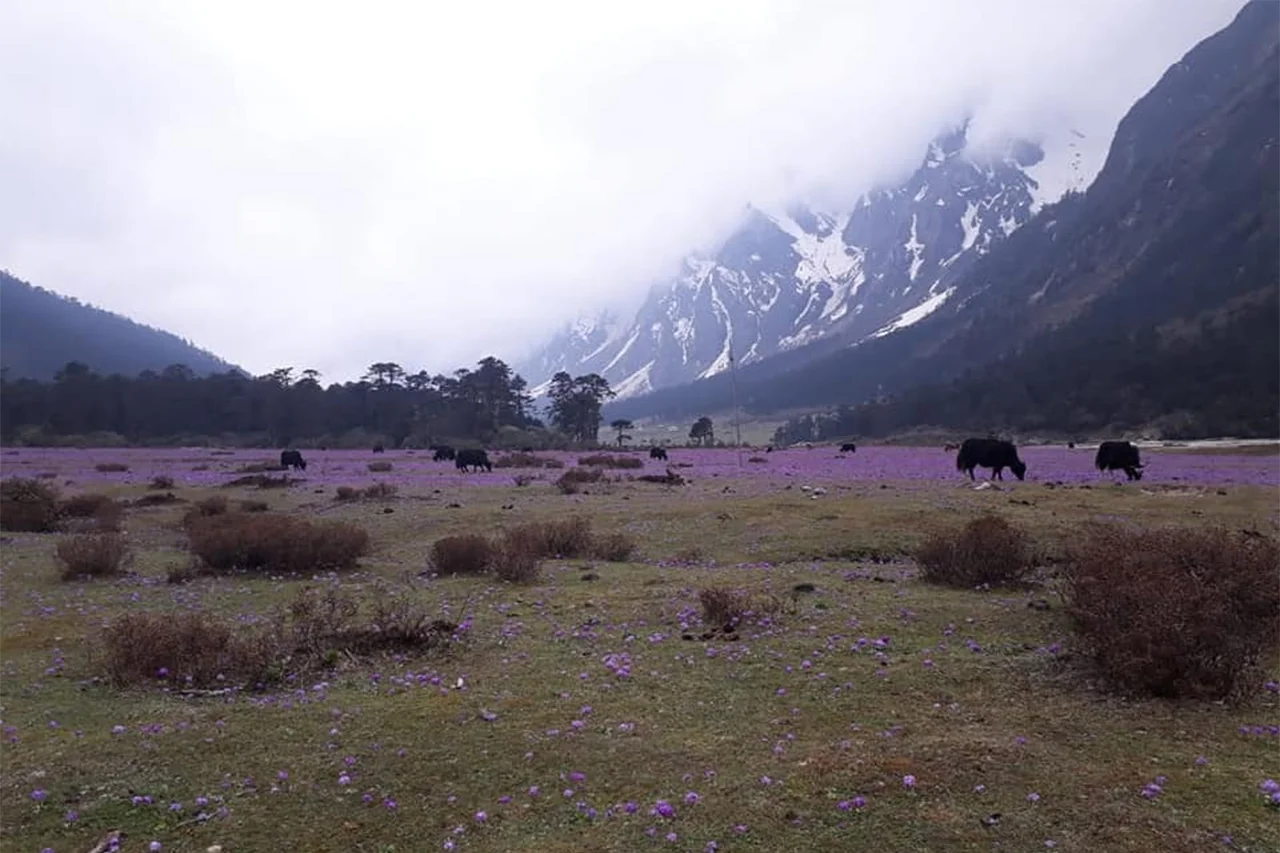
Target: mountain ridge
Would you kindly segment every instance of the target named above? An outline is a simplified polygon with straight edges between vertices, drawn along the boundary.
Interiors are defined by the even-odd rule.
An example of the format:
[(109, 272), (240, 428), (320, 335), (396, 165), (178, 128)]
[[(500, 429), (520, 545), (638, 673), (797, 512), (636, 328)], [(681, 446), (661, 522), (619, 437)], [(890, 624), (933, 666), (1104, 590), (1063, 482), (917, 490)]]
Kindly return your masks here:
[(160, 371), (174, 364), (183, 364), (198, 376), (242, 369), (172, 333), (141, 324), (129, 318), (34, 285), (0, 269), (0, 363), (11, 379), (52, 379), (68, 362), (81, 362), (103, 375), (117, 373), (133, 377), (146, 370)]

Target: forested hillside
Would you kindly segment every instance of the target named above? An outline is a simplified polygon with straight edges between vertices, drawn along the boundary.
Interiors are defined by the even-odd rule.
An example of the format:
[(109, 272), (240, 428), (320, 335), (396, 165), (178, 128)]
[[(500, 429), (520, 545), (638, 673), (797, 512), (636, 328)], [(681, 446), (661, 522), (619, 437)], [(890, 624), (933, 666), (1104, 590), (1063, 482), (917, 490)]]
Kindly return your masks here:
[(103, 373), (135, 376), (145, 370), (159, 371), (171, 364), (183, 364), (199, 375), (229, 370), (234, 367), (214, 355), (170, 333), (139, 324), (124, 317), (29, 284), (0, 270), (0, 364), (11, 378), (51, 379), (66, 363), (74, 361), (90, 364)]

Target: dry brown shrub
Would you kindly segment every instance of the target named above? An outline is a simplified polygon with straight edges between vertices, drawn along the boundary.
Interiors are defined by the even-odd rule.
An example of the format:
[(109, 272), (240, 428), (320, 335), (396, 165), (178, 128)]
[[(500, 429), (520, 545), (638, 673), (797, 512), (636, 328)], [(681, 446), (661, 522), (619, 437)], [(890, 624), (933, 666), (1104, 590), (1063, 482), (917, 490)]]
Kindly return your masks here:
[(108, 496), (98, 493), (86, 493), (69, 497), (61, 503), (60, 514), (63, 518), (90, 521), (92, 528), (101, 531), (118, 531), (124, 514), (123, 507)]
[(486, 537), (476, 534), (465, 534), (444, 537), (434, 542), (429, 553), (429, 561), (432, 568), (440, 575), (478, 575), (488, 570), (493, 556), (493, 547)]
[(386, 461), (375, 461), (367, 464), (367, 470), (374, 473), (385, 473), (393, 470), (393, 463)]
[(513, 583), (533, 583), (538, 579), (541, 569), (541, 557), (530, 540), (518, 537), (514, 538), (509, 536), (504, 538), (494, 547), (491, 562), (491, 570), (502, 581)]
[(504, 534), (504, 540), (517, 543), (521, 550), (536, 554), (542, 558), (574, 558), (588, 555), (593, 543), (590, 520), (579, 515), (569, 518), (553, 521), (533, 522), (510, 529)]
[(531, 453), (521, 452), (512, 452), (499, 457), (493, 463), (495, 468), (548, 468), (563, 467), (563, 463), (553, 458), (537, 456)]
[(391, 498), (398, 493), (398, 488), (393, 484), (382, 482), (377, 482), (363, 489), (363, 497), (367, 499), (374, 499), (379, 500)]
[(309, 658), (312, 665), (319, 664), (338, 651), (359, 654), (382, 652), (421, 652), (449, 643), (458, 628), (457, 624), (431, 616), (422, 603), (405, 591), (393, 592), (381, 586), (375, 589), (367, 618), (361, 619), (361, 605), (352, 593), (334, 585), (321, 589), (309, 587), (300, 590), (276, 621), (289, 639), (293, 654)]
[(132, 502), (132, 505), (138, 507), (147, 507), (165, 505), (180, 503), (187, 503), (185, 499), (175, 496), (172, 492), (167, 492), (162, 494), (149, 494), (141, 496)]
[(1280, 586), (1277, 582), (1280, 548), (1274, 538), (1257, 534), (1231, 533), (1221, 528), (1172, 528), (1132, 531), (1116, 525), (1104, 525), (1083, 532), (1068, 550), (1064, 568), (1066, 609), (1085, 652), (1110, 686), (1122, 691), (1168, 698), (1228, 699), (1243, 696), (1256, 687), (1258, 670), (1280, 651)]
[(609, 562), (625, 562), (630, 558), (636, 547), (634, 539), (625, 533), (617, 532), (612, 532), (606, 534), (593, 536), (589, 551), (592, 558)]
[(48, 532), (55, 529), (60, 515), (59, 492), (55, 486), (31, 478), (11, 478), (0, 482), (0, 529), (16, 532)]
[(578, 458), (578, 465), (602, 468), (625, 469), (636, 469), (643, 468), (644, 460), (637, 456), (617, 454), (595, 454)]
[(575, 494), (579, 492), (583, 484), (605, 482), (606, 478), (602, 468), (581, 468), (575, 467), (565, 471), (555, 484), (560, 491), (565, 494)]
[(127, 612), (106, 626), (101, 637), (101, 663), (112, 682), (121, 687), (152, 681), (162, 681), (195, 688), (262, 684), (277, 680), (273, 670), (280, 651), (280, 641), (274, 631), (247, 629), (243, 625), (221, 621), (205, 612), (182, 611), (162, 613), (136, 610)]
[(260, 474), (287, 470), (276, 462), (259, 462), (257, 463), (248, 463), (238, 468), (236, 472), (242, 474)]
[(236, 478), (224, 484), (225, 487), (239, 487), (252, 486), (260, 489), (283, 488), (293, 485), (296, 481), (285, 475), (277, 478), (268, 476), (264, 474), (253, 474)]
[(661, 475), (651, 474), (638, 476), (635, 479), (639, 481), (672, 486), (684, 485), (686, 481), (683, 477), (669, 468), (666, 473)]
[(961, 588), (972, 588), (983, 585), (994, 586), (1009, 586), (1017, 584), (1032, 569), (1032, 556), (1025, 533), (1000, 516), (989, 514), (971, 520), (961, 531), (933, 534), (915, 552), (915, 559), (926, 582)]
[(703, 622), (709, 626), (729, 630), (737, 626), (747, 614), (750, 604), (750, 595), (744, 591), (721, 586), (714, 586), (701, 589), (698, 596), (702, 611)]
[(102, 473), (122, 473), (129, 471), (129, 465), (122, 463), (100, 463), (95, 465), (95, 470)]
[(72, 580), (83, 577), (108, 577), (120, 574), (131, 552), (123, 536), (112, 532), (83, 534), (61, 539), (57, 544), (55, 551), (57, 559), (62, 565), (61, 579)]
[(275, 573), (302, 573), (353, 568), (358, 558), (368, 551), (369, 534), (361, 527), (345, 522), (313, 522), (280, 514), (262, 513), (230, 513), (191, 519), (187, 529), (191, 551), (212, 571), (242, 570)]

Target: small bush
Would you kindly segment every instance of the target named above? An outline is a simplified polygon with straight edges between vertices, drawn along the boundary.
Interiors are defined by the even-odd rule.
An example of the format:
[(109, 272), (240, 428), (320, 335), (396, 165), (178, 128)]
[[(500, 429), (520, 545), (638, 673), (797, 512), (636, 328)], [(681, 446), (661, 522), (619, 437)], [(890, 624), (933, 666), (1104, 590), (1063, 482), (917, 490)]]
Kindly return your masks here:
[(440, 575), (480, 575), (489, 569), (494, 550), (488, 539), (478, 534), (464, 534), (441, 538), (433, 544), (429, 553), (430, 566)]
[(535, 522), (519, 526), (507, 531), (503, 539), (508, 542), (518, 543), (517, 547), (541, 558), (574, 558), (588, 555), (593, 542), (590, 520), (576, 516), (556, 521)]
[(229, 513), (207, 517), (192, 518), (187, 529), (191, 551), (210, 569), (216, 571), (242, 570), (275, 573), (297, 573), (350, 569), (369, 548), (369, 536), (363, 528), (344, 522), (313, 522), (284, 515), (265, 513), (250, 514)]
[(611, 562), (625, 562), (630, 558), (636, 547), (635, 541), (628, 535), (618, 532), (593, 537), (590, 549), (590, 556), (596, 559)]
[(251, 486), (263, 489), (288, 487), (295, 482), (286, 475), (278, 478), (274, 478), (263, 474), (254, 474), (240, 477), (223, 484), (226, 487), (238, 487)]
[(375, 473), (385, 473), (393, 470), (393, 463), (386, 461), (378, 461), (366, 464), (368, 471)]
[(556, 459), (541, 457), (525, 452), (514, 452), (498, 457), (493, 463), (495, 468), (546, 468), (563, 467), (563, 463)]
[(492, 572), (502, 581), (513, 583), (533, 583), (538, 579), (541, 568), (541, 558), (528, 540), (516, 537), (507, 536), (493, 550), (491, 565)]
[(596, 454), (578, 458), (578, 465), (602, 468), (625, 469), (636, 469), (643, 468), (645, 462), (640, 457), (620, 454)]
[(55, 529), (60, 514), (59, 493), (56, 487), (35, 479), (23, 478), (12, 478), (0, 482), (0, 529), (16, 532), (48, 532)]
[(153, 681), (162, 681), (195, 688), (265, 683), (274, 680), (273, 667), (280, 651), (278, 638), (270, 631), (248, 630), (241, 624), (221, 621), (202, 611), (181, 611), (161, 613), (136, 610), (127, 612), (106, 626), (101, 639), (102, 663), (111, 681), (120, 687)]
[(61, 575), (63, 580), (70, 580), (81, 577), (105, 577), (119, 574), (129, 554), (129, 548), (123, 537), (116, 533), (94, 533), (65, 538), (59, 541), (55, 550), (57, 559), (64, 566)]
[(173, 489), (176, 483), (172, 477), (165, 475), (158, 475), (152, 479), (148, 487), (149, 489), (161, 491)]
[(398, 488), (392, 484), (382, 482), (378, 482), (366, 487), (363, 491), (363, 496), (367, 499), (378, 499), (378, 500), (391, 498), (397, 494)]
[(686, 481), (683, 477), (676, 473), (672, 470), (668, 469), (666, 473), (662, 475), (651, 474), (638, 476), (634, 479), (644, 482), (654, 483), (671, 486), (675, 486), (684, 485)]
[(277, 462), (259, 462), (245, 464), (237, 469), (236, 473), (245, 474), (262, 474), (287, 470)]
[(916, 550), (915, 559), (926, 582), (961, 588), (971, 588), (982, 585), (1007, 586), (1016, 584), (1030, 571), (1032, 561), (1026, 535), (1002, 517), (989, 514), (972, 520), (960, 532), (935, 534)]
[(122, 463), (100, 463), (95, 465), (95, 470), (101, 473), (121, 473), (129, 471), (129, 465)]
[(189, 528), (192, 523), (199, 519), (225, 515), (230, 511), (230, 503), (224, 496), (216, 495), (197, 501), (184, 515), (182, 522), (183, 528)]
[(134, 506), (143, 507), (147, 507), (188, 502), (185, 499), (175, 496), (172, 492), (161, 494), (147, 494), (136, 499), (133, 503)]
[(256, 513), (267, 512), (270, 507), (265, 501), (247, 499), (239, 501), (239, 508), (242, 512), (251, 513)]
[(118, 531), (123, 517), (124, 511), (120, 504), (105, 495), (96, 492), (71, 496), (61, 503), (60, 515), (64, 518), (90, 521), (93, 529), (106, 532)]
[(711, 627), (731, 630), (741, 622), (749, 610), (750, 598), (746, 592), (721, 586), (714, 586), (701, 589), (698, 596), (702, 611), (703, 622)]
[(382, 587), (377, 588), (366, 620), (360, 620), (361, 605), (351, 593), (338, 587), (331, 586), (322, 590), (310, 587), (302, 589), (277, 619), (294, 655), (309, 659), (310, 665), (318, 665), (331, 658), (335, 651), (356, 653), (425, 651), (449, 643), (459, 628), (455, 623), (430, 616), (420, 602), (403, 593), (395, 594)]
[(1084, 532), (1068, 551), (1064, 568), (1066, 609), (1084, 650), (1110, 685), (1119, 690), (1167, 698), (1229, 699), (1239, 697), (1255, 684), (1258, 667), (1280, 651), (1280, 586), (1276, 581), (1280, 547), (1272, 537), (1233, 534), (1219, 528), (1182, 528), (1130, 531), (1112, 524)]
[(564, 472), (555, 484), (560, 491), (565, 494), (575, 494), (581, 491), (581, 486), (585, 484), (602, 482), (606, 479), (602, 468), (582, 468), (574, 467)]

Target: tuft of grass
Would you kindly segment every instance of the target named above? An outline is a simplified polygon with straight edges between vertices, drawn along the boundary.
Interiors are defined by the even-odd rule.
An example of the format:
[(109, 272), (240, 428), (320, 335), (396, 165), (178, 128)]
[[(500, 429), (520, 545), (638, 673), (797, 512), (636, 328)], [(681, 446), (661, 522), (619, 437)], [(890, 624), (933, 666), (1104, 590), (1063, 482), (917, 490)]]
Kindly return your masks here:
[(321, 571), (351, 569), (369, 549), (369, 535), (363, 528), (346, 522), (314, 522), (281, 514), (263, 513), (250, 514), (228, 513), (220, 515), (192, 518), (187, 526), (190, 548), (208, 570), (220, 572), (239, 570), (254, 572), (293, 574)]
[(638, 469), (644, 467), (644, 460), (637, 456), (617, 454), (594, 454), (578, 458), (578, 466), (619, 469)]
[(606, 534), (593, 536), (589, 549), (589, 553), (592, 558), (609, 562), (626, 562), (635, 551), (636, 543), (632, 537), (620, 532), (612, 532)]
[(84, 577), (107, 577), (119, 575), (131, 552), (123, 536), (113, 532), (103, 532), (78, 535), (61, 539), (55, 549), (56, 558), (62, 566), (61, 579), (68, 581)]
[(493, 556), (493, 547), (486, 537), (476, 534), (464, 534), (444, 537), (433, 542), (429, 554), (429, 564), (439, 575), (475, 575), (482, 574), (488, 570)]
[(1063, 570), (1068, 615), (1088, 656), (1108, 683), (1119, 690), (1165, 698), (1231, 699), (1256, 690), (1260, 666), (1280, 653), (1280, 586), (1277, 582), (1280, 548), (1273, 537), (1231, 533), (1220, 527), (1129, 530), (1110, 523), (1083, 532), (1068, 552)]
[(1027, 535), (999, 515), (987, 514), (970, 521), (958, 532), (935, 534), (926, 540), (914, 553), (925, 582), (961, 588), (972, 588), (984, 585), (997, 587), (1017, 585), (1032, 568), (1031, 553)]
[(10, 478), (0, 482), (0, 529), (16, 532), (49, 532), (55, 529), (61, 513), (60, 494), (56, 486), (32, 478)]

